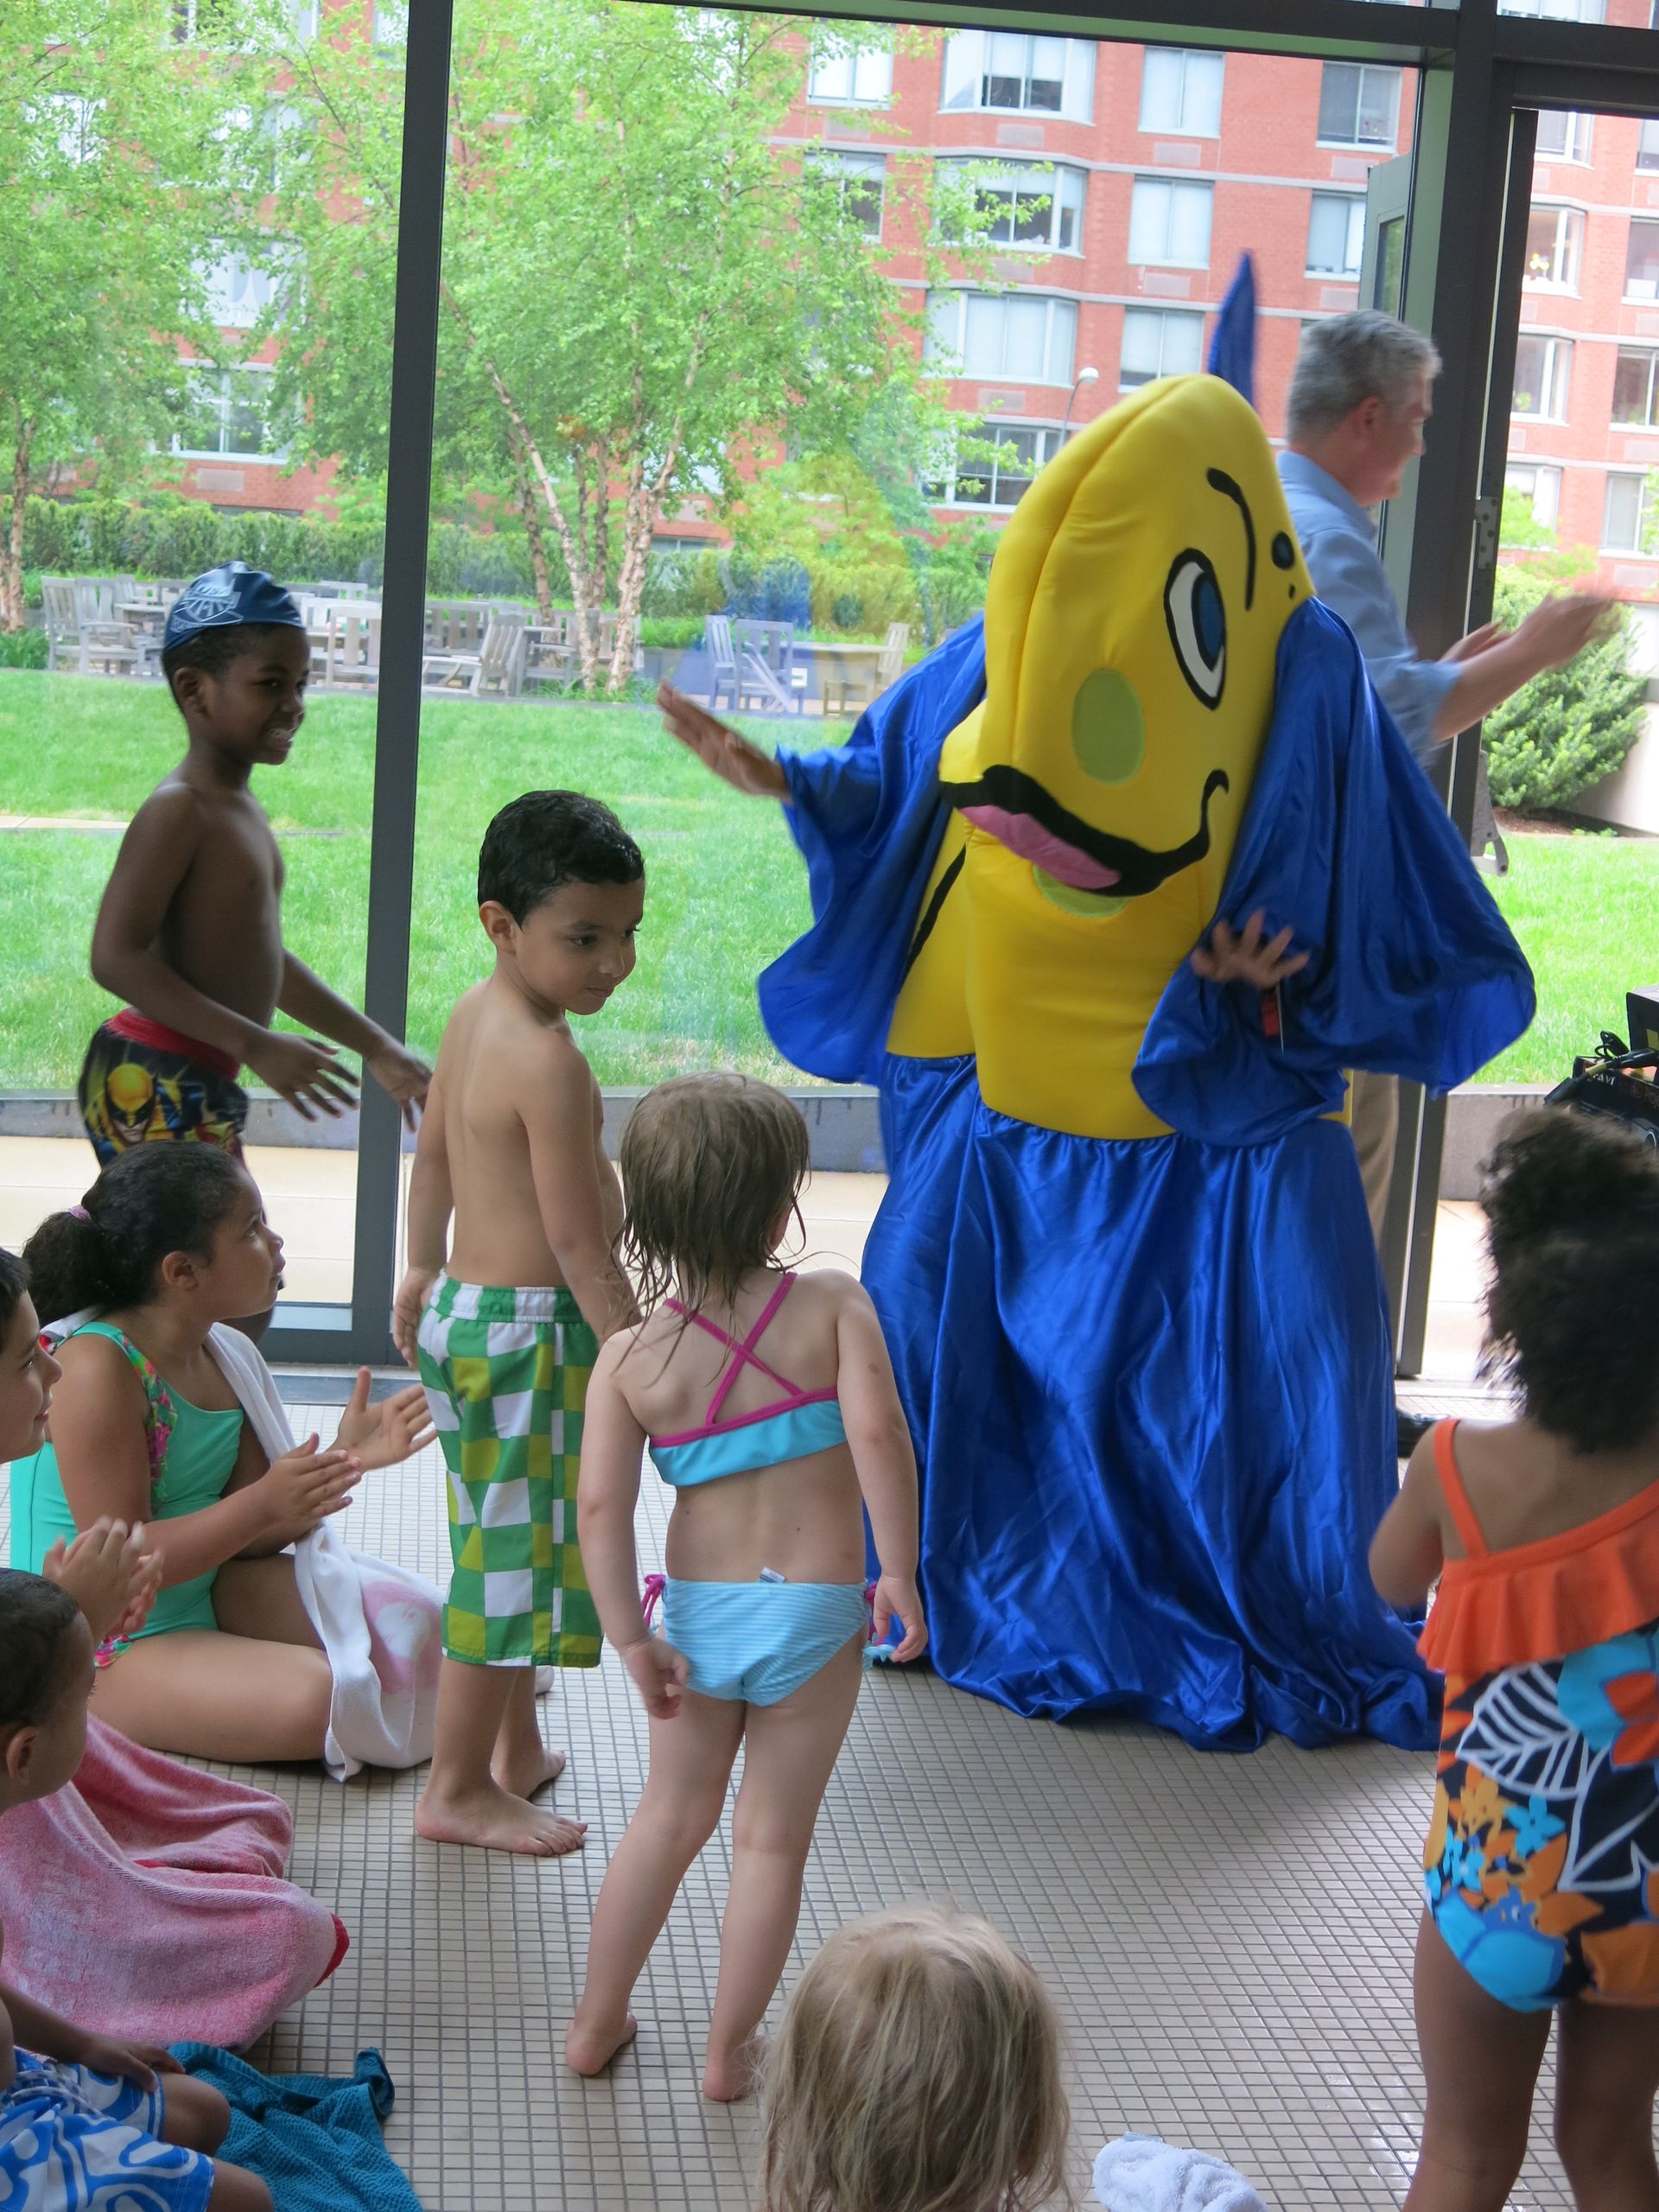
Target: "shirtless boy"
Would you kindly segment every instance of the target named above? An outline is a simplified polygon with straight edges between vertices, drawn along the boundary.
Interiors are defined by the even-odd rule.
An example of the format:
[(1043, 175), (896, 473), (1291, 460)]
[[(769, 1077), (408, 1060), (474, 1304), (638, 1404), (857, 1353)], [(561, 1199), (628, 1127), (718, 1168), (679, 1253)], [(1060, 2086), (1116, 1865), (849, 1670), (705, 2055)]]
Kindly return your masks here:
[(454, 1576), (447, 1603), (434, 1758), (416, 1817), (417, 1832), (430, 1838), (547, 1856), (581, 1848), (585, 1829), (528, 1802), (565, 1764), (543, 1745), (535, 1713), (534, 1668), (598, 1664), (601, 1634), (575, 1540), (576, 1488), (586, 1384), (601, 1340), (638, 1315), (613, 1249), (624, 1213), (619, 1181), (601, 1147), (602, 1099), (566, 1017), (595, 1014), (632, 969), (645, 886), (639, 849), (606, 807), (576, 793), (531, 791), (491, 822), (480, 856), (479, 917), (494, 950), (494, 973), (462, 996), (447, 1026), (421, 1128), (408, 1205), (408, 1269), (395, 1300), (394, 1335), (404, 1357), (418, 1368), (446, 1459)]
[(196, 578), (168, 617), (161, 664), (188, 733), (187, 754), (142, 805), (125, 834), (99, 909), (92, 945), (92, 976), (127, 1006), (93, 1036), (80, 1077), (79, 1109), (101, 1165), (144, 1141), (194, 1140), (238, 1152), (249, 1103), (236, 1078), (245, 1065), (309, 1120), (355, 1103), (356, 1085), (328, 1044), (271, 1029), (278, 1008), (354, 1052), (413, 1122), (430, 1071), (402, 1045), (334, 993), (283, 944), (280, 908), (284, 867), (267, 817), (248, 787), (253, 768), (284, 762), (302, 718), (311, 652), (298, 607), (270, 577), (237, 562)]

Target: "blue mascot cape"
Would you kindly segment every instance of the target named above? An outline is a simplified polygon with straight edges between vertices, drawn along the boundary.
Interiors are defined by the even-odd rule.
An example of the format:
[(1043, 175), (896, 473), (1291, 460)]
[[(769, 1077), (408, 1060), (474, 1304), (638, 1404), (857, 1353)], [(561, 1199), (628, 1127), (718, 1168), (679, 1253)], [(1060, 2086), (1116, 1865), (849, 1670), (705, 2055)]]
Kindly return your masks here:
[(1032, 1716), (1109, 1709), (1152, 1720), (1202, 1748), (1251, 1749), (1274, 1731), (1306, 1747), (1365, 1732), (1411, 1749), (1434, 1743), (1439, 1703), (1408, 1623), (1377, 1599), (1365, 1567), (1369, 1540), (1397, 1487), (1388, 1315), (1350, 1133), (1336, 1121), (1348, 1066), (1392, 1071), (1440, 1090), (1465, 1080), (1527, 1027), (1535, 1005), (1529, 969), (1427, 783), (1372, 690), (1351, 632), (1313, 601), (1292, 613), (1278, 648), (1274, 715), (1226, 875), (1220, 914), (1293, 923), (1309, 965), (1281, 988), (1281, 1035), (1266, 1036), (1255, 993), (1204, 982), (1184, 963), (1164, 989), (1134, 1070), (1135, 1089), (1173, 1134), (1123, 1141), (1067, 1135), (995, 1113), (979, 1097), (974, 1058), (898, 1059), (884, 1047), (928, 874), (948, 817), (937, 779), (942, 741), (983, 693), (985, 646), (977, 621), (950, 639), (867, 711), (845, 747), (785, 758), (791, 828), (807, 861), (815, 924), (760, 980), (760, 1008), (779, 1051), (814, 1075), (879, 1085), (891, 1182), (867, 1247), (863, 1277), (884, 1325), (922, 1471), (922, 1580), (937, 1667), (947, 1681)]

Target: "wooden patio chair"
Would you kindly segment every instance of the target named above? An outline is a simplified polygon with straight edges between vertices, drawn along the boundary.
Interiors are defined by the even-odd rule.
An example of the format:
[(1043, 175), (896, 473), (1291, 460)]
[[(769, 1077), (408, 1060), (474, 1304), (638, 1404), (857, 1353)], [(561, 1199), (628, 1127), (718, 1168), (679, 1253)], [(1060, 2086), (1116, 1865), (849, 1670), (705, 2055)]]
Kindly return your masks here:
[(116, 620), (84, 622), (79, 632), (79, 673), (83, 674), (141, 676), (149, 674), (150, 652), (125, 621)]
[(381, 617), (377, 613), (370, 615), (348, 615), (334, 623), (331, 630), (324, 681), (372, 690), (378, 688), (380, 651)]
[(880, 659), (877, 664), (874, 690), (877, 696), (896, 682), (904, 671), (910, 635), (910, 624), (899, 621), (889, 624)]
[(734, 712), (738, 706), (738, 670), (729, 617), (712, 614), (705, 619), (704, 645), (710, 664), (709, 702), (711, 711), (719, 712), (722, 691), (730, 693), (730, 707)]
[(525, 620), (522, 609), (514, 613), (493, 614), (476, 651), (428, 652), (423, 661), (422, 681), (443, 690), (463, 683), (474, 697), (487, 696), (493, 690), (503, 696), (518, 696), (521, 686)]
[(48, 639), (48, 669), (56, 669), (60, 654), (67, 659), (78, 655), (80, 624), (77, 610), (74, 582), (70, 578), (42, 578), (45, 627)]

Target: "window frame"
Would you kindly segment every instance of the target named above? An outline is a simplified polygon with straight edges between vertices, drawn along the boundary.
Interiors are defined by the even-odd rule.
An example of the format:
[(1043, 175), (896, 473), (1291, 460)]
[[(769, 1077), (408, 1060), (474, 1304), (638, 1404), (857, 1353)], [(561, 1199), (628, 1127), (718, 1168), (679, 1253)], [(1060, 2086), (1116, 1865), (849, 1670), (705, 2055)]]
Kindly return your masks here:
[[(1527, 268), (1522, 278), (1525, 290), (1576, 296), (1580, 295), (1586, 226), (1586, 209), (1572, 202), (1547, 200), (1530, 202), (1528, 218)], [(1553, 267), (1565, 258), (1570, 265), (1568, 274), (1541, 276), (1532, 273), (1530, 235), (1534, 221), (1541, 214), (1555, 217), (1555, 236), (1550, 256)]]
[[(1540, 528), (1554, 531), (1559, 526), (1560, 494), (1564, 471), (1560, 464), (1523, 459), (1506, 461), (1503, 485), (1506, 495), (1512, 488), (1520, 491), (1515, 479), (1522, 475), (1530, 475), (1534, 480), (1532, 490), (1523, 494), (1528, 499), (1534, 524)], [(1549, 503), (1551, 511), (1547, 519), (1537, 513), (1537, 484), (1540, 478), (1548, 478), (1553, 488)]]
[(1559, 153), (1537, 142), (1535, 147), (1535, 162), (1549, 164), (1588, 167), (1593, 159), (1593, 112), (1563, 109), (1538, 111), (1538, 125), (1541, 134), (1545, 123), (1556, 117), (1569, 127), (1567, 146)]
[[(1602, 518), (1599, 550), (1604, 554), (1659, 560), (1659, 499), (1652, 492), (1650, 473), (1610, 467), (1605, 474)], [(1635, 542), (1627, 545), (1616, 543), (1609, 537), (1609, 516), (1615, 483), (1632, 483), (1637, 486)], [(1643, 545), (1643, 523), (1654, 524), (1656, 542), (1650, 546)]]
[[(258, 410), (262, 440), (257, 450), (236, 448), (222, 442), (212, 448), (184, 445), (181, 433), (175, 432), (168, 444), (169, 455), (181, 460), (211, 462), (232, 460), (280, 466), (288, 461), (290, 449), (287, 442), (267, 443), (271, 421), (270, 406)], [(249, 363), (219, 364), (187, 359), (181, 364), (194, 382), (203, 385), (215, 379), (219, 388), (212, 401), (219, 411), (222, 436), (229, 436), (231, 420), (237, 403), (232, 380), (245, 375), (274, 378), (274, 365)]]
[[(1306, 243), (1304, 276), (1310, 280), (1325, 283), (1357, 283), (1363, 262), (1366, 200), (1365, 194), (1318, 188), (1311, 191)], [(1344, 251), (1352, 258), (1339, 268), (1321, 267), (1313, 264), (1313, 236), (1318, 208), (1322, 205), (1341, 204), (1346, 208)]]
[[(1659, 348), (1640, 346), (1621, 340), (1616, 348), (1615, 397), (1610, 413), (1611, 427), (1641, 430), (1659, 429)], [(1616, 413), (1618, 368), (1628, 358), (1645, 362), (1646, 395), (1646, 412), (1641, 419), (1621, 417)]]
[[(989, 113), (1049, 116), (1058, 122), (1093, 122), (1096, 51), (1098, 41), (1054, 33), (971, 27), (948, 32), (941, 56), (940, 113), (944, 114)], [(983, 95), (993, 77), (989, 41), (994, 37), (1023, 37), (1026, 48), (1021, 102), (1014, 105), (988, 101)], [(1066, 48), (1062, 61), (1060, 105), (1053, 109), (1033, 106), (1028, 97), (1033, 78), (1032, 65), (1036, 41), (1053, 37)], [(979, 40), (979, 64), (970, 77), (978, 96), (969, 100), (950, 99), (952, 51), (964, 39)], [(1076, 63), (1079, 105), (1068, 107), (1067, 99), (1072, 86), (1074, 60)]]
[[(933, 171), (967, 180), (976, 168), (999, 168), (1012, 177), (1013, 197), (1010, 202), (1010, 231), (1018, 225), (1020, 176), (1047, 172), (1054, 180), (1055, 188), (1046, 195), (1033, 188), (1031, 197), (1049, 197), (1048, 221), (1051, 232), (1047, 243), (1011, 236), (1007, 241), (993, 237), (985, 242), (1003, 253), (1026, 253), (1036, 257), (1056, 255), (1081, 259), (1084, 253), (1084, 226), (1087, 204), (1088, 171), (1077, 164), (1058, 159), (1052, 161), (1016, 161), (988, 153), (985, 156), (946, 156), (937, 158)], [(1066, 246), (1055, 235), (1067, 210), (1065, 193), (1071, 185), (1076, 188), (1074, 244)], [(976, 199), (982, 196), (980, 187), (973, 186)]]
[[(1128, 232), (1125, 253), (1131, 267), (1170, 268), (1208, 271), (1213, 243), (1215, 188), (1212, 181), (1136, 174), (1133, 180)], [(1168, 251), (1177, 192), (1204, 195), (1206, 207), (1204, 258), (1196, 260), (1179, 258)], [(1160, 191), (1167, 194), (1169, 213), (1163, 226), (1165, 251), (1153, 255), (1139, 255), (1135, 249), (1136, 219), (1135, 208), (1144, 192)]]
[[(1392, 153), (1398, 144), (1402, 71), (1392, 65), (1327, 60), (1322, 63), (1319, 114), (1316, 124), (1316, 142), (1319, 146)], [(1335, 70), (1351, 72), (1356, 78), (1353, 135), (1332, 136), (1323, 128), (1326, 88)], [(1392, 79), (1389, 127), (1387, 137), (1370, 138), (1357, 135), (1363, 106), (1367, 73)]]
[[(1517, 335), (1510, 418), (1524, 423), (1565, 423), (1568, 421), (1574, 351), (1574, 338), (1556, 333), (1522, 330)], [(1538, 381), (1550, 404), (1535, 410), (1516, 406), (1516, 393), (1519, 385), (1522, 347), (1531, 345), (1545, 349), (1545, 375)]]
[[(999, 382), (1020, 379), (1051, 389), (1070, 391), (1074, 381), (1081, 304), (1074, 296), (1033, 291), (988, 292), (969, 286), (942, 286), (930, 289), (926, 296), (923, 366), (933, 365), (933, 373), (957, 380)], [(1001, 365), (989, 368), (971, 365), (967, 358), (968, 302), (975, 300), (993, 302), (1003, 306), (1026, 300), (1039, 301), (1046, 307), (1042, 371), (1039, 374)], [(960, 365), (948, 369), (938, 365), (939, 358), (933, 351), (936, 339), (938, 303), (946, 299), (956, 302), (956, 346), (951, 358)], [(1064, 375), (1052, 376), (1058, 309), (1071, 310), (1070, 359)], [(1000, 353), (1005, 363), (1007, 348), (1008, 321), (1005, 316)]]
[[(1182, 369), (1171, 370), (1164, 365), (1168, 325), (1174, 320), (1198, 324), (1198, 368), (1203, 366), (1205, 312), (1201, 309), (1136, 304), (1125, 307), (1120, 335), (1119, 355), (1116, 390), (1121, 393), (1132, 392), (1169, 374), (1188, 372)], [(1153, 372), (1128, 384), (1124, 381), (1123, 370), (1131, 318), (1149, 321), (1155, 318), (1159, 325), (1159, 367)]]
[[(1621, 297), (1625, 302), (1650, 302), (1659, 298), (1659, 214), (1645, 217), (1632, 214), (1628, 229), (1624, 285)], [(1632, 291), (1631, 287), (1631, 252), (1639, 230), (1651, 232), (1654, 238), (1653, 259), (1656, 272), (1653, 277), (1640, 280), (1651, 288), (1645, 291)]]
[(854, 179), (861, 175), (874, 180), (874, 224), (857, 222), (861, 235), (875, 243), (880, 242), (885, 216), (885, 193), (887, 163), (886, 153), (862, 149), (818, 145), (807, 149), (804, 167), (823, 180), (836, 181), (844, 213), (852, 195), (848, 189)]
[[(1035, 423), (979, 419), (964, 424), (952, 439), (950, 474), (938, 480), (938, 495), (930, 485), (925, 494), (931, 505), (963, 508), (974, 512), (1012, 513), (1038, 474), (1061, 448), (1066, 435), (1064, 426), (1052, 422)], [(988, 442), (1009, 442), (1011, 433), (1030, 433), (1036, 446), (1029, 474), (1020, 478), (1021, 493), (1006, 503), (995, 496), (1003, 464), (994, 461), (982, 470), (990, 479), (990, 496), (983, 499), (963, 498), (959, 487), (963, 472), (957, 465), (963, 435), (981, 437)]]
[[(821, 53), (817, 35), (809, 47), (806, 98), (809, 105), (873, 110), (891, 106), (893, 100), (893, 50), (890, 41), (885, 48), (871, 48), (834, 54)], [(865, 61), (885, 60), (885, 89), (878, 95), (859, 93), (857, 87), (859, 68)], [(814, 80), (824, 68), (843, 63), (848, 67), (849, 92), (844, 96), (816, 89)]]
[[(1143, 51), (1141, 86), (1137, 107), (1137, 130), (1141, 135), (1165, 137), (1188, 137), (1208, 141), (1220, 137), (1225, 90), (1225, 54), (1212, 50), (1147, 46)], [(1181, 72), (1177, 120), (1170, 124), (1147, 119), (1149, 66), (1154, 60), (1179, 61)], [(1214, 128), (1200, 128), (1185, 119), (1189, 99), (1189, 88), (1194, 61), (1215, 65), (1217, 73), (1214, 93)]]

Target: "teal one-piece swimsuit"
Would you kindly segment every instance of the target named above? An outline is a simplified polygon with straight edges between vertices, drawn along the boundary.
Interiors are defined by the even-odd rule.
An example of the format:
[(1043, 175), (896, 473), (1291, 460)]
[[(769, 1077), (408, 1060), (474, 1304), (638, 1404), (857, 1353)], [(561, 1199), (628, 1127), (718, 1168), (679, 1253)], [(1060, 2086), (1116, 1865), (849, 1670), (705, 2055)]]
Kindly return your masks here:
[[(149, 1400), (154, 1476), (146, 1519), (158, 1521), (187, 1516), (215, 1503), (226, 1491), (240, 1446), (245, 1415), (241, 1409), (220, 1410), (197, 1408), (165, 1383), (137, 1346), (119, 1331), (103, 1322), (90, 1322), (75, 1334), (99, 1334), (118, 1344), (144, 1383)], [(48, 1549), (60, 1537), (72, 1542), (77, 1529), (62, 1488), (54, 1448), (48, 1441), (36, 1454), (13, 1463), (10, 1472), (11, 1566), (38, 1573)], [(162, 1590), (140, 1636), (149, 1637), (185, 1629), (217, 1629), (212, 1595), (217, 1568)]]

